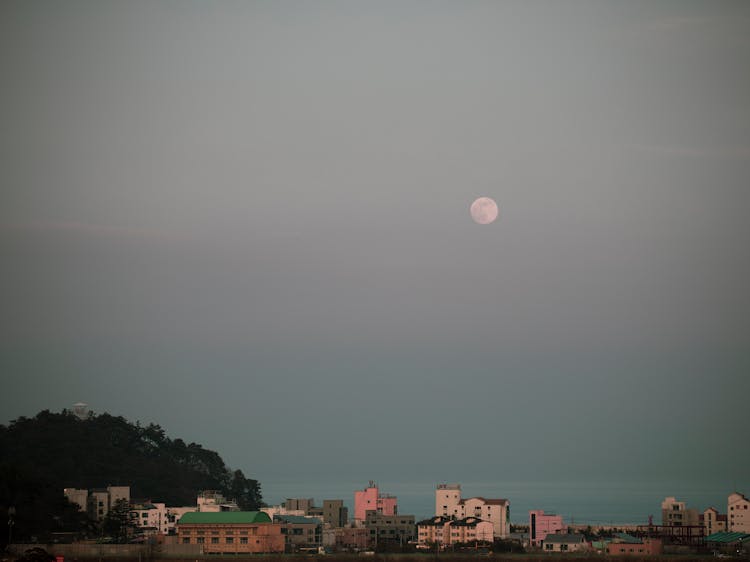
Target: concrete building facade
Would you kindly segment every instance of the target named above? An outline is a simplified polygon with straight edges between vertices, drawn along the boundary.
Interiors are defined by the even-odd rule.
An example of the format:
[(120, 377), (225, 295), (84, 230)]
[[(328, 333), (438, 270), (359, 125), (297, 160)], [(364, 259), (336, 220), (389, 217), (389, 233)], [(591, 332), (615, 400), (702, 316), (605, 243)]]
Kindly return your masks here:
[(584, 535), (580, 534), (549, 534), (542, 544), (544, 552), (574, 552), (588, 550), (589, 546), (585, 539)]
[(727, 514), (720, 514), (717, 509), (710, 507), (705, 510), (701, 516), (701, 520), (704, 528), (704, 534), (707, 536), (717, 532), (723, 532), (727, 530)]
[(531, 510), (529, 513), (529, 541), (532, 546), (539, 546), (546, 537), (550, 534), (559, 533), (564, 529), (564, 525), (562, 516), (554, 514), (547, 514), (542, 510)]
[(324, 522), (332, 527), (344, 527), (348, 522), (348, 508), (344, 504), (343, 500), (339, 499), (333, 500), (323, 500), (322, 517)]
[(678, 501), (675, 497), (668, 497), (661, 503), (662, 519), (662, 526), (696, 526), (700, 525), (698, 510), (687, 508), (685, 502)]
[(185, 513), (179, 520), (177, 524), (178, 543), (186, 545), (200, 545), (204, 554), (242, 554), (283, 553), (285, 548), (285, 539), (281, 529), (281, 524), (272, 522), (265, 512), (218, 511), (220, 512), (197, 512)]
[(488, 499), (483, 497), (461, 498), (461, 489), (459, 484), (438, 484), (436, 488), (436, 516), (445, 516), (457, 519), (463, 519), (467, 517), (474, 517), (485, 521), (489, 521), (493, 524), (494, 536), (498, 538), (505, 538), (509, 536), (510, 528), (510, 505), (508, 499)]
[(750, 533), (750, 501), (742, 493), (734, 492), (728, 496), (727, 505), (727, 529), (729, 532)]
[(386, 515), (378, 513), (374, 511), (368, 511), (366, 515), (365, 524), (365, 528), (368, 532), (371, 546), (386, 542), (405, 544), (410, 541), (415, 540), (416, 536), (415, 516), (411, 515)]
[(373, 511), (381, 515), (392, 516), (398, 514), (397, 501), (397, 497), (387, 494), (381, 494), (377, 485), (372, 481), (370, 481), (368, 487), (363, 490), (356, 490), (354, 494), (355, 515), (355, 520), (362, 522), (366, 520), (367, 512)]

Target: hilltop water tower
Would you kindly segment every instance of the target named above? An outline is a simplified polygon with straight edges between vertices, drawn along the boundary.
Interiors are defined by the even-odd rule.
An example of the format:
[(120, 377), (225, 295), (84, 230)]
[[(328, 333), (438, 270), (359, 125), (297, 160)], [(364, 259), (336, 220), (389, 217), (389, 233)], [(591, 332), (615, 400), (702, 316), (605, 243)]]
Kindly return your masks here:
[(78, 419), (83, 420), (88, 417), (89, 409), (86, 403), (79, 402), (73, 405), (73, 413)]

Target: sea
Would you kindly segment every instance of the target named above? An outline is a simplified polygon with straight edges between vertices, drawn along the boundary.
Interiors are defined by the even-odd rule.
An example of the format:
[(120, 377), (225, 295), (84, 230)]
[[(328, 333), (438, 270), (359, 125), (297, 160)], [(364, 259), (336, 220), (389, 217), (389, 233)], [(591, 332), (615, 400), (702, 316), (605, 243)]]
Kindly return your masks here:
[[(624, 525), (647, 524), (651, 515), (657, 525), (661, 520), (661, 502), (669, 495), (700, 511), (712, 506), (725, 513), (727, 496), (734, 491), (731, 486), (692, 483), (686, 484), (615, 482), (542, 482), (496, 481), (492, 482), (461, 482), (462, 497), (482, 496), (486, 498), (504, 498), (510, 501), (511, 523), (527, 524), (529, 510), (542, 509), (547, 513), (561, 514), (566, 524), (599, 525)], [(322, 505), (322, 499), (343, 499), (352, 517), (354, 491), (367, 487), (368, 482), (321, 482), (267, 479), (262, 481), (263, 500), (270, 505), (277, 505), (289, 498), (314, 498), (317, 505)], [(412, 514), (419, 520), (434, 516), (436, 483), (414, 482), (377, 482), (381, 492), (397, 496), (399, 514)]]

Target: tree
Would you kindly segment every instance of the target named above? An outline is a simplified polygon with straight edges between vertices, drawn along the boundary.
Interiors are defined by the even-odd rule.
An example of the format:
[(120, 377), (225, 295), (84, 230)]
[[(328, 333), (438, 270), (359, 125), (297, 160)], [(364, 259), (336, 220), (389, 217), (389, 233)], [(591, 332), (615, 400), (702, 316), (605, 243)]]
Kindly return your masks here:
[(117, 543), (126, 543), (131, 534), (134, 527), (130, 518), (130, 507), (128, 501), (121, 498), (116, 501), (107, 514), (102, 524), (102, 531)]
[(246, 478), (241, 470), (234, 470), (229, 488), (229, 494), (237, 503), (241, 510), (246, 511), (251, 511), (259, 509), (262, 504), (262, 500), (258, 481)]

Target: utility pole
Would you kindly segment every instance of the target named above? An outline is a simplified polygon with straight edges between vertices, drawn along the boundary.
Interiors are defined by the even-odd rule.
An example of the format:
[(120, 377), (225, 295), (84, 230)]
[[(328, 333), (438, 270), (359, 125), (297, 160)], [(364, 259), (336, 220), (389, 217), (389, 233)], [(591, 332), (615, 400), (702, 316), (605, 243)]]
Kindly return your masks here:
[(14, 517), (16, 513), (16, 509), (14, 506), (10, 506), (7, 511), (8, 515), (8, 547), (10, 547), (12, 540), (12, 530), (14, 523)]

